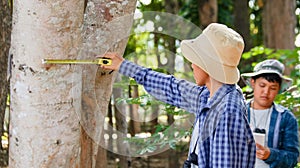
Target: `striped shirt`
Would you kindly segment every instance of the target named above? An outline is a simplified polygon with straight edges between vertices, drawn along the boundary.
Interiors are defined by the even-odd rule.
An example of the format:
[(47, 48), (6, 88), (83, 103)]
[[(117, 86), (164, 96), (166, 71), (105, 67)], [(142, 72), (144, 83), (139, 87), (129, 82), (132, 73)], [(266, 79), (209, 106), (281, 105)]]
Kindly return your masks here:
[[(134, 78), (136, 82), (144, 86), (145, 90), (150, 94), (159, 100), (186, 110), (187, 111), (195, 114), (199, 127), (197, 132), (193, 132), (192, 139), (198, 139), (197, 143), (198, 163), (198, 168), (253, 168), (255, 163), (255, 144), (252, 133), (247, 120), (245, 100), (244, 99), (242, 93), (237, 85), (233, 85), (223, 84), (221, 88), (209, 99), (209, 90), (204, 86), (197, 86), (196, 84), (183, 80), (179, 80), (172, 76), (159, 73), (135, 64), (126, 60), (121, 65), (119, 71), (122, 74)], [(190, 150), (194, 149), (194, 147), (191, 143)]]

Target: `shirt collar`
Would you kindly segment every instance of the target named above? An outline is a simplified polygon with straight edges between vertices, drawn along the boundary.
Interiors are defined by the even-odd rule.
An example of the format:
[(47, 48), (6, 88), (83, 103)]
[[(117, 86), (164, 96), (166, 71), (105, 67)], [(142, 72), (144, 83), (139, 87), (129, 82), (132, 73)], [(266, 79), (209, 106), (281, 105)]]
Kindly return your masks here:
[(235, 89), (236, 89), (236, 85), (234, 84), (223, 84), (211, 98), (207, 103), (207, 106), (206, 107), (210, 108), (214, 105), (222, 100), (226, 94), (230, 92)]
[(285, 108), (284, 107), (279, 105), (275, 103), (273, 103), (274, 107), (276, 110), (277, 111), (280, 113), (284, 112), (285, 110)]
[[(273, 104), (272, 102), (273, 106), (277, 112), (281, 113), (285, 111), (285, 107), (284, 107), (273, 102)], [(251, 101), (253, 101), (253, 99), (250, 99), (247, 103), (248, 107), (251, 108)]]

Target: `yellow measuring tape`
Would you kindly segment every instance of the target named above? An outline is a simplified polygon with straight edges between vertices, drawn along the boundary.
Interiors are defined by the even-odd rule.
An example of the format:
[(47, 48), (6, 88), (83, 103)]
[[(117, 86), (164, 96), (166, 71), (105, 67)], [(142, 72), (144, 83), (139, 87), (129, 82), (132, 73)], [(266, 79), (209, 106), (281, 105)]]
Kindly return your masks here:
[(42, 62), (44, 64), (88, 64), (105, 65), (110, 65), (112, 64), (112, 60), (107, 58), (98, 58), (100, 59), (90, 60), (81, 60), (65, 59), (43, 59)]

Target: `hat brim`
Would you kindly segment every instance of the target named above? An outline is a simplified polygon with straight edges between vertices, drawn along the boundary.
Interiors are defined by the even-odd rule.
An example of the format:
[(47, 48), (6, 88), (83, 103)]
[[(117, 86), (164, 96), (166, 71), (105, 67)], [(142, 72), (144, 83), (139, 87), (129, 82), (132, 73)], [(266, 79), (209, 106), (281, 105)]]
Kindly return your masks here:
[(257, 72), (245, 73), (241, 74), (242, 79), (243, 78), (247, 85), (251, 86), (250, 83), (250, 79), (253, 77), (263, 74), (275, 74), (279, 75), (279, 76), (282, 80), (281, 87), (279, 91), (279, 93), (285, 92), (292, 84), (293, 80), (290, 78), (284, 76), (280, 73), (276, 71), (268, 70), (261, 70)]
[(183, 40), (181, 43), (181, 51), (184, 57), (188, 60), (202, 69), (207, 73), (209, 74), (209, 76), (220, 82), (228, 84), (233, 84), (237, 83), (240, 77), (240, 73), (237, 67), (224, 65), (219, 57), (219, 55), (216, 50), (211, 43), (204, 34), (202, 34), (196, 38), (200, 38), (196, 40), (200, 41), (200, 43), (197, 42), (197, 43), (192, 40)]

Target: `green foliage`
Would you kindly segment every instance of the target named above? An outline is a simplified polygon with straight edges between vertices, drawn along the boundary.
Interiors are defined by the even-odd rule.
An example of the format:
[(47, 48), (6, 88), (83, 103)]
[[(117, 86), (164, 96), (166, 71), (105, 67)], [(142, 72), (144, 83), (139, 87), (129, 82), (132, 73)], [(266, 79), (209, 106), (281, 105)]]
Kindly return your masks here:
[(152, 105), (155, 105), (162, 104), (162, 102), (156, 100), (151, 96), (149, 94), (145, 94), (143, 95), (142, 95), (136, 98), (117, 98), (117, 103), (135, 104), (137, 104), (141, 107), (143, 108), (147, 108)]
[[(178, 149), (185, 148), (182, 146), (187, 146), (187, 142), (182, 141), (183, 139), (188, 137), (191, 133), (191, 128), (184, 128), (176, 126), (173, 122), (172, 126), (163, 124), (159, 124), (155, 126), (156, 128), (154, 132), (151, 136), (146, 138), (137, 136), (137, 137), (126, 138), (125, 140), (133, 146), (138, 146), (136, 154), (141, 155), (148, 153), (151, 153), (164, 148), (169, 147), (173, 149)], [(146, 114), (152, 113), (151, 106), (156, 105), (161, 106), (161, 114), (171, 114), (175, 116), (180, 116), (181, 120), (189, 117), (189, 113), (183, 110), (157, 100), (150, 95), (145, 93), (140, 96), (135, 98), (117, 98), (116, 103), (135, 104), (139, 105), (143, 109), (144, 109)], [(136, 85), (136, 83), (134, 82), (131, 84)]]
[(242, 55), (242, 59), (246, 60), (255, 58), (256, 61), (252, 62), (251, 67), (245, 66), (244, 65), (241, 69), (242, 72), (248, 72), (253, 70), (253, 68), (257, 63), (262, 61), (266, 59), (276, 59), (285, 64), (287, 70), (288, 69), (292, 69), (290, 76), (297, 82), (297, 77), (299, 77), (299, 69), (296, 68), (296, 66), (299, 66), (299, 56), (298, 51), (299, 53), (299, 47), (295, 48), (294, 50), (274, 49), (266, 48), (263, 46), (257, 46), (253, 48), (248, 52), (247, 52)]
[(141, 10), (142, 11), (164, 11), (164, 1), (162, 0), (152, 0), (150, 4), (144, 4), (139, 0), (138, 3), (137, 9)]
[[(197, 0), (186, 0), (188, 1), (184, 1), (183, 5), (180, 10), (179, 13), (179, 15), (189, 20), (195, 24), (196, 25), (201, 25), (199, 17), (199, 13), (198, 8), (199, 1)], [(232, 26), (233, 22), (233, 1), (231, 0), (218, 0), (218, 21), (219, 23), (223, 23), (229, 26)]]
[(162, 149), (168, 146), (173, 149), (175, 149), (178, 144), (179, 140), (185, 138), (191, 134), (191, 130), (176, 129), (176, 130), (169, 126), (159, 125), (157, 125), (156, 128), (155, 133), (150, 136), (152, 137), (144, 138), (134, 137), (125, 139), (125, 141), (126, 141), (134, 146), (140, 146), (144, 147), (137, 150), (137, 154), (141, 155), (154, 152), (155, 150)]
[(222, 23), (230, 27), (232, 27), (233, 23), (233, 1), (231, 0), (218, 0), (218, 22), (221, 23)]
[(262, 9), (263, 8), (259, 7), (258, 2), (257, 0), (252, 0), (248, 1), (251, 2), (249, 6), (250, 8), (250, 31), (253, 43), (253, 46), (258, 46), (263, 44), (263, 36), (262, 19)]
[(179, 13), (180, 16), (184, 17), (184, 18), (189, 20), (196, 25), (200, 25), (200, 22), (198, 8), (198, 0), (187, 0), (183, 5), (180, 10)]

